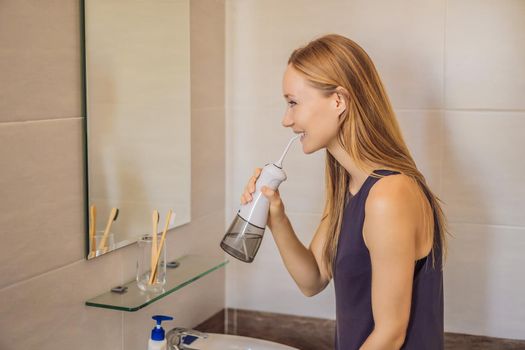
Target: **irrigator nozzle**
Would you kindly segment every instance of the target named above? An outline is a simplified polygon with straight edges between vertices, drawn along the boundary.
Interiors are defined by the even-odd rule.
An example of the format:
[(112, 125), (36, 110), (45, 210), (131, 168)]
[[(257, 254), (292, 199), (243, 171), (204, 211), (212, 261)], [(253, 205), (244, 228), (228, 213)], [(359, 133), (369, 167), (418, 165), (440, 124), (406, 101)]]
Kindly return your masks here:
[(287, 152), (293, 141), (302, 136), (305, 133), (300, 133), (292, 138), (289, 142), (279, 160), (273, 164), (280, 168), (282, 168), (282, 162), (287, 153)]

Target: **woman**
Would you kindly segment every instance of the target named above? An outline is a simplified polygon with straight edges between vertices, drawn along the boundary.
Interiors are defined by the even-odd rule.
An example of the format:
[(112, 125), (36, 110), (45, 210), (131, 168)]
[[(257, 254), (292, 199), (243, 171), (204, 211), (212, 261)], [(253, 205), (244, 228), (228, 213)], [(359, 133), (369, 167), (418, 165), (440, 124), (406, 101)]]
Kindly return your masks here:
[[(443, 349), (443, 290), (442, 257), (445, 250), (445, 219), (437, 197), (433, 194), (415, 163), (403, 139), (393, 110), (376, 69), (366, 52), (352, 40), (339, 35), (325, 35), (292, 52), (283, 80), (283, 92), (288, 105), (282, 124), (297, 133), (305, 133), (301, 140), (304, 153), (309, 154), (326, 147), (326, 202), (321, 221), (308, 248), (299, 241), (287, 217), (279, 192), (265, 187), (261, 190), (270, 202), (268, 224), (287, 269), (303, 293), (310, 297), (322, 291), (333, 277), (336, 296), (336, 329), (335, 346), (337, 350), (368, 349)], [(241, 204), (251, 201), (255, 182), (261, 171), (258, 167), (241, 197)]]

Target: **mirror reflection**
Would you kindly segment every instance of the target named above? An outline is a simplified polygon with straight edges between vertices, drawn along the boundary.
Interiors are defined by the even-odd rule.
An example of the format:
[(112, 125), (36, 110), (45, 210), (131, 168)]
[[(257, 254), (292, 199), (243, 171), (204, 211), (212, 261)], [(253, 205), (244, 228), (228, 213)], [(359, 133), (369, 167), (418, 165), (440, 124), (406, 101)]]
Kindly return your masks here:
[(86, 121), (87, 179), (88, 259), (137, 241), (140, 237), (153, 232), (152, 211), (158, 209), (161, 224), (156, 226), (162, 231), (164, 221), (169, 209), (173, 210), (169, 229), (190, 222), (190, 69), (189, 0), (143, 1), (90, 0), (85, 2)]

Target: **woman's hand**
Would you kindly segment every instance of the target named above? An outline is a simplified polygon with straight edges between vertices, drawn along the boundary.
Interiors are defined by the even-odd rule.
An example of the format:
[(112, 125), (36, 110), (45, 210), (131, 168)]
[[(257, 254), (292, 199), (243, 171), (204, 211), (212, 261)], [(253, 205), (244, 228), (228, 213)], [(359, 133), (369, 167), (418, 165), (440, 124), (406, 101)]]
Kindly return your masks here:
[[(281, 199), (278, 189), (274, 191), (270, 188), (263, 186), (261, 189), (261, 193), (268, 199), (270, 204), (267, 224), (271, 231), (272, 229), (272, 225), (277, 222), (284, 219), (286, 217), (284, 205)], [(262, 168), (256, 168), (253, 176), (249, 180), (247, 184), (241, 197), (241, 202), (243, 205), (250, 202), (253, 199), (252, 194), (255, 190), (255, 183), (262, 171)]]

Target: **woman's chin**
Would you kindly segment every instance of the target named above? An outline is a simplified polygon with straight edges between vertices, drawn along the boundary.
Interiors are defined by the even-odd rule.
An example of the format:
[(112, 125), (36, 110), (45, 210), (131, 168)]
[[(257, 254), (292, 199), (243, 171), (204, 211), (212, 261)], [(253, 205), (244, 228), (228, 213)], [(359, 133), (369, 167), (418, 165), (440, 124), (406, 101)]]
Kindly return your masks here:
[(307, 143), (302, 142), (302, 149), (304, 154), (310, 154), (314, 153), (320, 149), (319, 147), (313, 147), (306, 142)]

